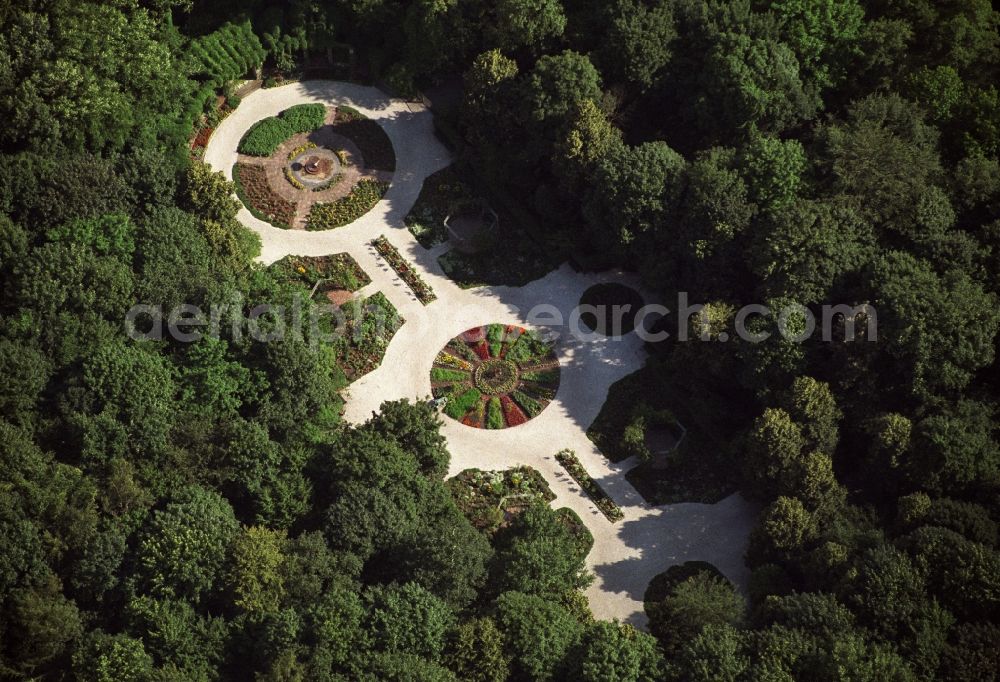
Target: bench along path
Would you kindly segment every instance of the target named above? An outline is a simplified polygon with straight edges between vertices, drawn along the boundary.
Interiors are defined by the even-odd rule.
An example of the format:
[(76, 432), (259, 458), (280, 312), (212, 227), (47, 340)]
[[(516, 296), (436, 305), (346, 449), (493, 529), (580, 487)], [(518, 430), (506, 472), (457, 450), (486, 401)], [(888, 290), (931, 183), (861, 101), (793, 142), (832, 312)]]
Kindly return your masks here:
[[(639, 286), (623, 273), (579, 274), (566, 265), (523, 287), (484, 287), (463, 291), (442, 273), (436, 259), (443, 247), (428, 251), (419, 245), (402, 222), (418, 195), (425, 177), (449, 164), (449, 154), (433, 133), (432, 114), (421, 106), (392, 99), (375, 88), (330, 81), (308, 81), (251, 93), (213, 134), (203, 160), (230, 179), (240, 137), (254, 122), (300, 103), (348, 104), (378, 122), (388, 134), (396, 153), (396, 172), (387, 194), (372, 210), (348, 226), (321, 232), (278, 229), (254, 217), (243, 207), (238, 218), (262, 237), (262, 261), (269, 264), (287, 255), (316, 256), (349, 252), (372, 278), (364, 293), (383, 292), (407, 321), (392, 340), (380, 367), (353, 383), (348, 390), (345, 419), (353, 423), (364, 422), (386, 400), (405, 398), (419, 400), (430, 396), (429, 370), (438, 351), (456, 334), (474, 326), (494, 322), (515, 324), (562, 333), (556, 348), (561, 365), (561, 382), (556, 398), (539, 416), (518, 427), (492, 431), (467, 427), (445, 416), (443, 429), (452, 456), (450, 474), (473, 467), (491, 471), (525, 464), (540, 470), (557, 496), (553, 504), (574, 509), (594, 536), (594, 546), (586, 562), (596, 578), (586, 593), (595, 616), (645, 625), (642, 596), (650, 579), (670, 565), (690, 560), (709, 561), (738, 586), (745, 588), (749, 576), (742, 559), (756, 510), (737, 493), (713, 505), (694, 503), (648, 506), (624, 477), (632, 463), (609, 463), (586, 437), (586, 430), (600, 410), (611, 384), (642, 366), (645, 357), (641, 342), (634, 333), (621, 338), (589, 337), (567, 334), (565, 325), (584, 290), (597, 282), (619, 281)], [(623, 509), (624, 519), (612, 525), (553, 458), (563, 448), (573, 449), (589, 473)], [(424, 307), (369, 243), (383, 233), (433, 289), (438, 299)]]

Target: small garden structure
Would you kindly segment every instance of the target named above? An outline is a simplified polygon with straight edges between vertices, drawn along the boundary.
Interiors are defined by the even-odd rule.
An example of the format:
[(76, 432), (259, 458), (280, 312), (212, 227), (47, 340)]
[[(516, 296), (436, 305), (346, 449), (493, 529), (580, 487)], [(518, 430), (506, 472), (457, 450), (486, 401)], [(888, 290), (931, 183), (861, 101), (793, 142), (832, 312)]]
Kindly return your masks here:
[(560, 370), (553, 348), (536, 333), (514, 325), (491, 324), (470, 329), (452, 339), (437, 356), (431, 371), (432, 394), (436, 397), (448, 397), (444, 412), (452, 418), (474, 428), (501, 429), (520, 425), (537, 416), (555, 396), (558, 389)]

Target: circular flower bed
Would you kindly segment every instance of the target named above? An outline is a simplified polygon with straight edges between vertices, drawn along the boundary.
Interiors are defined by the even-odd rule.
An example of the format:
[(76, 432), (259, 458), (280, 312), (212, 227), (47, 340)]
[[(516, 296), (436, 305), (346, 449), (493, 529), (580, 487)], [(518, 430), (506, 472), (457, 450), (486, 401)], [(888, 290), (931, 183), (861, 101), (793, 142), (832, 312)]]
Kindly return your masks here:
[(390, 139), (378, 123), (347, 107), (328, 108), (321, 104), (295, 105), (276, 116), (257, 121), (245, 134), (238, 147), (239, 156), (233, 170), (233, 177), (240, 200), (254, 216), (280, 228), (316, 230), (332, 229), (355, 221), (374, 207), (386, 193), (395, 167), (395, 156)]
[(581, 308), (580, 323), (587, 329), (608, 336), (621, 336), (629, 333), (635, 329), (637, 313), (644, 305), (644, 300), (639, 292), (632, 288), (618, 283), (606, 283), (592, 286), (583, 293), (580, 303)]
[(452, 339), (436, 357), (431, 373), (432, 393), (437, 398), (448, 398), (443, 410), (449, 417), (476, 428), (499, 429), (520, 425), (538, 415), (555, 396), (558, 389), (560, 373), (558, 361), (551, 345), (534, 332), (513, 325), (492, 324), (468, 330)]
[(489, 395), (497, 395), (506, 394), (514, 390), (519, 379), (519, 369), (515, 362), (501, 358), (490, 358), (477, 366), (473, 374), (473, 384), (483, 393)]

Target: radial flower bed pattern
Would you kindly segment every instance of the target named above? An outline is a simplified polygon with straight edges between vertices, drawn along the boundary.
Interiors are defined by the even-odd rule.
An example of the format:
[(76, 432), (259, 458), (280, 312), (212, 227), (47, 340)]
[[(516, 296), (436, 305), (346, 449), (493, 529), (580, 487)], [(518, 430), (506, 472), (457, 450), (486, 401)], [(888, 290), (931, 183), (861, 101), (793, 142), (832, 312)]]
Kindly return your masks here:
[(437, 356), (431, 371), (432, 392), (435, 397), (447, 397), (444, 414), (474, 428), (501, 429), (520, 425), (538, 415), (555, 396), (559, 383), (560, 369), (553, 347), (536, 333), (514, 325), (491, 324), (473, 328), (453, 338)]

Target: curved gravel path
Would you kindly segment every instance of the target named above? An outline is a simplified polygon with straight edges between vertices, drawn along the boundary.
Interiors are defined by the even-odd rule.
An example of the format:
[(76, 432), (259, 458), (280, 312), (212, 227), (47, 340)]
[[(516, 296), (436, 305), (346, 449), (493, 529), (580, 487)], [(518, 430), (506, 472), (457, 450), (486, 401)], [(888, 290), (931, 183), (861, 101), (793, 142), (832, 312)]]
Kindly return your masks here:
[[(756, 510), (737, 493), (713, 505), (693, 503), (649, 506), (623, 476), (636, 462), (609, 463), (584, 433), (601, 408), (611, 384), (644, 365), (644, 350), (635, 333), (618, 339), (594, 335), (587, 339), (565, 333), (567, 327), (552, 323), (556, 313), (565, 321), (587, 287), (605, 280), (639, 285), (624, 273), (580, 274), (566, 265), (523, 287), (485, 287), (463, 291), (442, 273), (436, 261), (447, 245), (428, 250), (418, 245), (402, 221), (419, 194), (424, 178), (450, 163), (449, 154), (433, 134), (432, 114), (423, 107), (391, 99), (375, 88), (337, 82), (311, 81), (253, 92), (215, 131), (206, 149), (204, 161), (230, 178), (240, 137), (255, 121), (301, 103), (348, 104), (381, 123), (394, 145), (398, 165), (387, 195), (374, 209), (349, 226), (322, 232), (283, 230), (258, 220), (243, 207), (238, 218), (262, 237), (262, 260), (268, 264), (290, 254), (313, 256), (349, 252), (372, 278), (362, 295), (382, 291), (407, 321), (391, 341), (381, 366), (349, 386), (345, 418), (354, 424), (366, 420), (386, 399), (422, 399), (430, 395), (429, 371), (437, 353), (454, 335), (473, 326), (495, 322), (517, 324), (562, 334), (556, 349), (563, 369), (558, 395), (542, 414), (522, 426), (496, 431), (471, 428), (445, 417), (443, 429), (452, 457), (449, 475), (473, 467), (491, 471), (523, 464), (539, 469), (556, 495), (554, 506), (567, 506), (579, 514), (595, 539), (586, 563), (596, 578), (586, 592), (595, 617), (645, 625), (642, 597), (649, 580), (670, 565), (696, 559), (710, 562), (738, 586), (745, 589), (748, 575), (742, 559)], [(573, 449), (589, 473), (623, 509), (624, 520), (610, 524), (553, 458), (563, 447)], [(431, 284), (438, 299), (424, 307), (368, 243), (383, 233)]]

